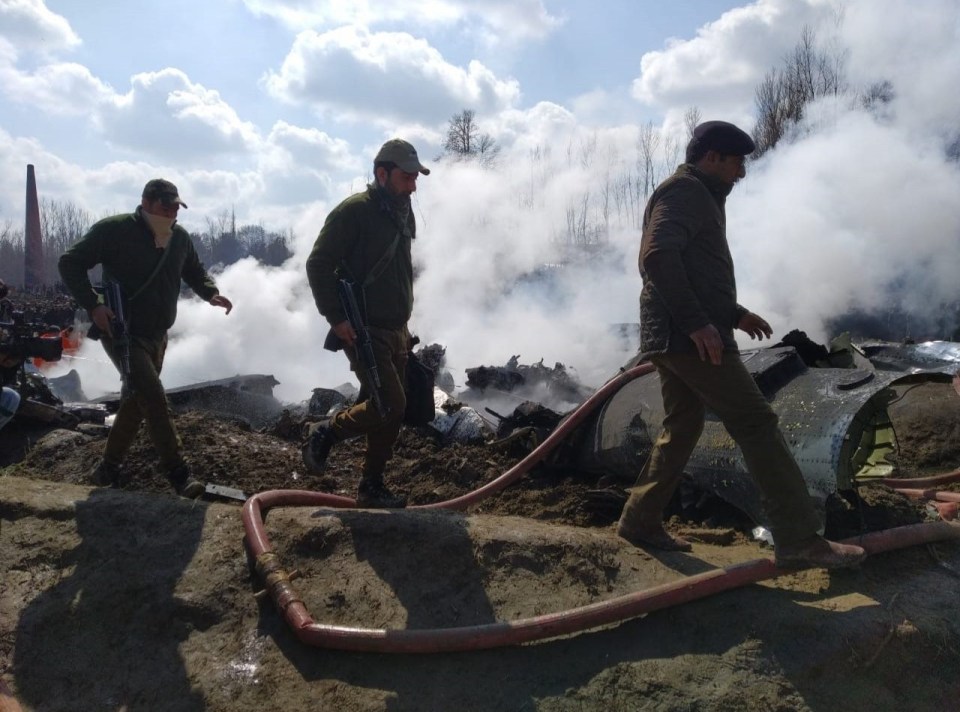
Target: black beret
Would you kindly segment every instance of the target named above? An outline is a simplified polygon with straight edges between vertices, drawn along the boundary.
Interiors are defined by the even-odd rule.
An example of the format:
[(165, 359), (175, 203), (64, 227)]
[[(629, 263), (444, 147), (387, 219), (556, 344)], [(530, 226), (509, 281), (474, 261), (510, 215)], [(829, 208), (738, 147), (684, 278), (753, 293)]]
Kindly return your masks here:
[(756, 147), (754, 142), (748, 134), (733, 124), (725, 121), (707, 121), (696, 126), (686, 150), (686, 162), (694, 162), (703, 156), (708, 150), (713, 150), (723, 154), (745, 156), (753, 153)]

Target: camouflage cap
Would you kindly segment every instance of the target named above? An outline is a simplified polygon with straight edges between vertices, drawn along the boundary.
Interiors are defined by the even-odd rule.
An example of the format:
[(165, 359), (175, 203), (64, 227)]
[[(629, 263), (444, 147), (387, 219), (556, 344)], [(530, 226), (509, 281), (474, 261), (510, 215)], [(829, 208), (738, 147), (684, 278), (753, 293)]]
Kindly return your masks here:
[(375, 157), (374, 162), (388, 162), (393, 163), (406, 173), (421, 173), (428, 176), (431, 171), (420, 163), (416, 150), (409, 142), (398, 138), (394, 138), (384, 143)]
[(158, 199), (165, 204), (171, 204), (176, 203), (185, 208), (189, 207), (180, 199), (177, 187), (172, 182), (158, 178), (148, 181), (143, 190), (142, 197), (149, 200), (154, 200)]

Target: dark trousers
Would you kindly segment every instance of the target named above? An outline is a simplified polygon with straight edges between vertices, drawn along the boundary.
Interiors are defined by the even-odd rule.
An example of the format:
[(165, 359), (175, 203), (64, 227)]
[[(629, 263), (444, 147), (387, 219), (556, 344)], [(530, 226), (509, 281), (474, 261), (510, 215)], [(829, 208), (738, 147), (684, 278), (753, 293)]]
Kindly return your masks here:
[(695, 354), (660, 354), (650, 358), (659, 373), (665, 415), (661, 433), (654, 444), (651, 453), (632, 490), (621, 520), (626, 527), (648, 526), (662, 520), (663, 512), (678, 485), (684, 469), (702, 433), (706, 407), (716, 414), (741, 450), (749, 472), (758, 486), (763, 506), (771, 523), (771, 532), (776, 543), (782, 545), (794, 544), (816, 533), (820, 524), (801, 472), (778, 426), (778, 418), (737, 354), (724, 354), (719, 367), (703, 361)]
[(357, 404), (334, 415), (330, 427), (338, 441), (359, 436), (366, 436), (367, 447), (362, 475), (363, 480), (382, 482), (383, 474), (399, 434), (406, 405), (404, 386), (405, 370), (410, 343), (410, 336), (406, 327), (392, 330), (370, 327), (369, 331), (381, 386), (379, 390), (386, 414), (380, 415), (370, 395), (372, 388), (367, 371), (360, 362), (355, 348), (345, 346), (344, 350), (361, 385)]
[[(131, 394), (122, 400), (113, 425), (108, 436), (103, 458), (106, 462), (119, 465), (137, 436), (141, 423), (146, 422), (149, 435), (159, 455), (161, 467), (166, 473), (183, 462), (181, 441), (173, 422), (168, 402), (159, 376), (162, 366), (168, 340), (165, 335), (160, 339), (131, 338), (129, 351)], [(119, 370), (119, 353), (112, 339), (104, 334), (100, 339), (107, 354)]]

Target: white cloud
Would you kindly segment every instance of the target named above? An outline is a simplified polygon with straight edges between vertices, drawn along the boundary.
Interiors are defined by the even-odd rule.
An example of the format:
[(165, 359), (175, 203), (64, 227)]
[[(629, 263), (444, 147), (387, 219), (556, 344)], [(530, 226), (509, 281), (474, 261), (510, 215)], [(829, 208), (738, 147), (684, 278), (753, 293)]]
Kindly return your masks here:
[(670, 40), (666, 49), (646, 53), (641, 60), (641, 75), (633, 82), (633, 96), (638, 100), (664, 109), (697, 106), (706, 112), (704, 118), (722, 118), (741, 123), (749, 123), (746, 107), (750, 107), (755, 88), (770, 69), (779, 64), (784, 56), (797, 44), (803, 25), (814, 27), (835, 14), (837, 5), (831, 0), (758, 0), (752, 4), (725, 12), (719, 19), (703, 26), (692, 40)]
[(279, 120), (272, 128), (267, 140), (269, 144), (277, 149), (269, 163), (270, 167), (275, 170), (286, 170), (298, 164), (320, 171), (361, 170), (360, 162), (352, 155), (349, 143), (342, 139), (337, 139), (318, 129), (299, 127)]
[(101, 105), (98, 119), (106, 139), (112, 144), (150, 155), (194, 165), (202, 164), (212, 155), (242, 154), (258, 148), (262, 139), (253, 123), (241, 120), (234, 109), (222, 99), (219, 93), (193, 82), (180, 70), (169, 68), (156, 72), (141, 73), (132, 77), (130, 91)]
[(82, 42), (65, 18), (49, 10), (42, 0), (0, 0), (0, 38), (4, 38), (19, 50), (25, 50), (43, 54), (54, 53), (62, 50), (76, 48)]
[(464, 107), (470, 107), (481, 113), (499, 110), (511, 106), (519, 97), (519, 86), (515, 80), (501, 80), (479, 62), (471, 61), (466, 69), (448, 63), (428, 42), (405, 33), (372, 33), (359, 27), (345, 27), (321, 34), (311, 30), (300, 33), (278, 72), (270, 72), (263, 78), (270, 95), (291, 103), (303, 103), (343, 120), (372, 122), (380, 126), (390, 126), (402, 121), (436, 122), (438, 116), (447, 117)]
[(521, 40), (542, 38), (562, 22), (562, 18), (549, 14), (541, 0), (408, 0), (404, 2), (385, 2), (381, 0), (355, 0), (351, 3), (340, 0), (243, 0), (247, 7), (255, 14), (272, 16), (297, 31), (306, 28), (327, 28), (345, 25), (358, 25), (369, 27), (380, 25), (430, 27), (456, 25), (466, 28), (480, 27), (483, 38), (490, 41), (497, 39)]
[(96, 77), (84, 66), (73, 63), (57, 63), (44, 65), (32, 72), (24, 72), (8, 64), (0, 63), (0, 91), (11, 101), (36, 107), (47, 113), (87, 117), (110, 145), (130, 152), (193, 164), (205, 163), (213, 155), (238, 154), (257, 150), (262, 140), (253, 123), (241, 120), (234, 109), (221, 98), (218, 92), (193, 82), (180, 70), (168, 68), (158, 72), (142, 73), (132, 77), (130, 91), (120, 94)]
[(87, 67), (74, 63), (57, 63), (44, 65), (32, 72), (21, 71), (11, 64), (0, 61), (0, 89), (9, 101), (36, 107), (48, 113), (74, 116), (91, 115), (97, 108), (114, 100), (116, 95), (112, 88), (91, 74)]

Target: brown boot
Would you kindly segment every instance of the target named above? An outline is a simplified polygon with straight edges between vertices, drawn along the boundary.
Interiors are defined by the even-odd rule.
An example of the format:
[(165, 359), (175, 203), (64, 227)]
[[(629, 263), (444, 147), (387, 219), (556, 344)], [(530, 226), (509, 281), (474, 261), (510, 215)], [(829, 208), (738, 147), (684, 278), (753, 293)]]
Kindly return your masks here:
[(775, 563), (778, 568), (821, 568), (832, 569), (856, 566), (861, 563), (866, 556), (865, 550), (861, 547), (853, 545), (848, 545), (830, 541), (822, 537), (816, 535), (794, 545), (784, 546), (776, 545)]
[(692, 551), (692, 544), (683, 538), (671, 534), (664, 529), (662, 524), (647, 528), (626, 528), (621, 522), (617, 529), (617, 535), (634, 545), (643, 548), (653, 548), (666, 551)]
[(624, 506), (617, 528), (617, 535), (634, 545), (643, 548), (653, 548), (668, 551), (692, 551), (692, 545), (687, 541), (666, 532), (663, 526), (661, 513), (652, 514), (642, 510), (640, 497), (633, 491)]

